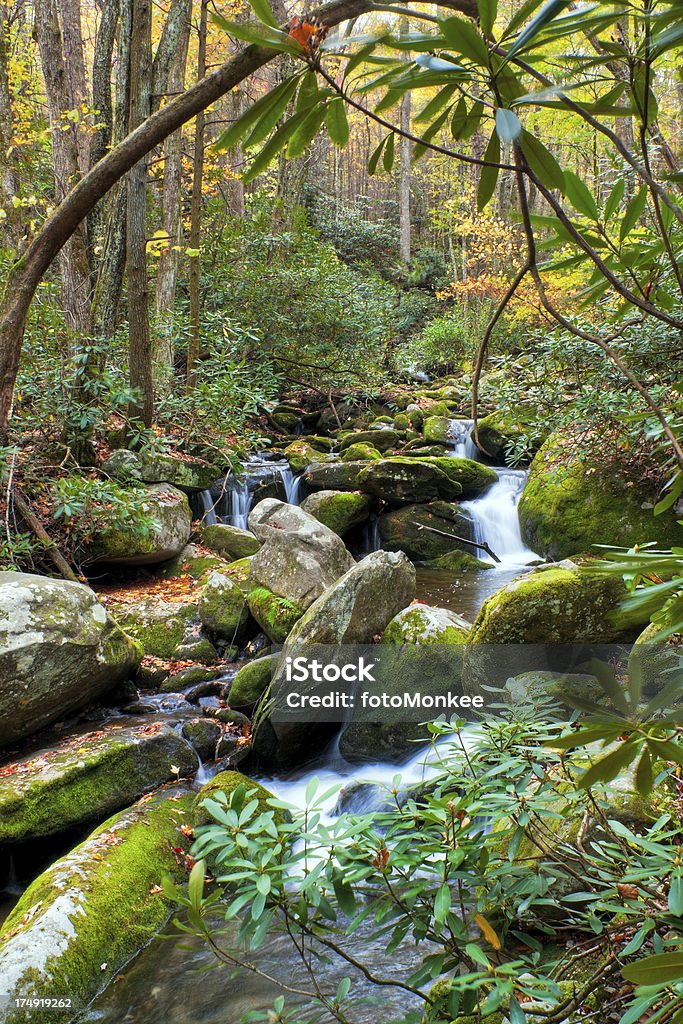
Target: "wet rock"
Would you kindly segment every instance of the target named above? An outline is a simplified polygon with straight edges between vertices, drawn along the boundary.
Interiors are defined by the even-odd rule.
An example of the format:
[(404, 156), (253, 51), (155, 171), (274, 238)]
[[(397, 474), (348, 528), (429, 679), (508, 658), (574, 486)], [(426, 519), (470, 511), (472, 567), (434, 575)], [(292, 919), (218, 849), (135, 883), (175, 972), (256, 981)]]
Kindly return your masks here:
[(195, 692), (203, 686), (221, 686), (215, 683), (217, 673), (217, 669), (201, 665), (192, 665), (180, 670), (167, 678), (162, 687), (162, 692), (175, 692), (186, 691), (187, 686), (193, 688), (188, 692)]
[[(538, 425), (533, 416), (523, 410), (494, 412), (478, 421), (478, 429), (479, 447), (483, 453), (499, 464), (508, 464), (507, 453), (510, 446), (526, 437), (531, 439), (531, 449), (525, 461), (525, 465), (541, 445), (543, 437)], [(471, 433), (472, 441), (477, 444), (474, 428)]]
[(216, 751), (216, 747), (221, 735), (221, 730), (218, 722), (211, 718), (196, 718), (189, 721), (184, 722), (181, 728), (181, 734), (198, 754), (202, 760), (213, 760)]
[(204, 627), (212, 634), (231, 643), (239, 642), (245, 637), (249, 620), (249, 613), (243, 592), (231, 578), (220, 573), (212, 573), (203, 589), (199, 604), (199, 616)]
[(104, 694), (136, 671), (143, 652), (110, 618), (91, 589), (84, 585), (17, 572), (0, 572), (0, 746), (31, 734)]
[(343, 440), (340, 447), (342, 452), (353, 445), (360, 444), (369, 444), (381, 453), (394, 449), (401, 444), (401, 434), (384, 423), (380, 423), (377, 429), (353, 432), (347, 435)]
[[(193, 794), (181, 787), (173, 787), (109, 819), (78, 847), (57, 862), (29, 886), (3, 924), (0, 939), (0, 972), (4, 989), (13, 999), (34, 997), (69, 997), (74, 1001), (70, 1015), (82, 1009), (158, 931), (173, 909), (160, 891), (159, 882), (167, 874), (179, 881), (184, 877), (183, 850), (190, 846), (180, 827), (189, 824)], [(26, 1019), (5, 1006), (0, 1012), (0, 1019), (8, 1023)], [(30, 1012), (30, 1020), (62, 1019), (61, 1013)]]
[(214, 480), (220, 475), (216, 467), (202, 460), (189, 458), (185, 456), (165, 454), (142, 454), (119, 448), (102, 464), (102, 471), (120, 482), (133, 481), (141, 481), (145, 483), (168, 483), (187, 493), (193, 493), (209, 489)]
[(307, 486), (312, 490), (321, 490), (354, 491), (359, 489), (358, 484), (359, 475), (368, 465), (367, 461), (354, 461), (346, 462), (340, 461), (321, 466), (311, 467), (306, 473), (305, 478)]
[(230, 688), (228, 698), (231, 707), (239, 709), (244, 708), (249, 709), (254, 707), (258, 702), (270, 683), (273, 659), (269, 656), (258, 658), (241, 668), (235, 677)]
[(464, 541), (473, 540), (473, 523), (469, 516), (456, 505), (437, 500), (426, 505), (410, 505), (379, 517), (379, 531), (383, 549), (391, 551), (402, 551), (414, 561), (428, 561), (455, 550), (473, 551)]
[(193, 749), (174, 729), (167, 719), (138, 726), (124, 728), (116, 727), (78, 735), (65, 744), (38, 751), (25, 760), (9, 765), (0, 781), (0, 842), (15, 843), (62, 832), (73, 826), (102, 819), (167, 781), (194, 774), (198, 760)]
[(254, 554), (259, 550), (260, 544), (256, 537), (249, 531), (227, 524), (215, 524), (202, 527), (202, 541), (204, 545), (214, 551), (226, 556), (229, 562), (248, 557)]
[(455, 481), (434, 461), (395, 457), (370, 464), (359, 476), (358, 481), (360, 490), (378, 497), (392, 505), (408, 505), (416, 503), (426, 503), (433, 500), (453, 501), (462, 494), (462, 486)]
[(274, 594), (265, 587), (256, 587), (249, 591), (247, 599), (250, 612), (257, 623), (273, 643), (280, 644), (284, 642), (296, 621), (304, 614), (304, 608), (283, 597)]
[(342, 538), (354, 526), (367, 522), (373, 503), (371, 498), (365, 494), (353, 492), (322, 490), (308, 496), (302, 503), (301, 507), (320, 522)]

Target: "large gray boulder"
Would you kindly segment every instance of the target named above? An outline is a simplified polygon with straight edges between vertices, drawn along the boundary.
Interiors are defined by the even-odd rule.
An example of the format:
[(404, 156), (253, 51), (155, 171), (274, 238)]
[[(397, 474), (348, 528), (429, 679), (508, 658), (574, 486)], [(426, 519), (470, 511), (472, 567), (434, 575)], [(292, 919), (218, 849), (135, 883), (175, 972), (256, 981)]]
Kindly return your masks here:
[(251, 560), (251, 578), (255, 585), (264, 587), (273, 593), (306, 609), (355, 564), (343, 542), (337, 534), (299, 507), (274, 499), (264, 499), (249, 514), (249, 527), (261, 542), (261, 547)]
[(211, 634), (231, 643), (239, 643), (245, 636), (249, 620), (249, 611), (244, 594), (239, 586), (228, 576), (218, 572), (212, 572), (203, 590), (199, 603), (199, 614), (202, 624)]
[(28, 736), (98, 697), (134, 671), (143, 655), (140, 648), (111, 620), (91, 589), (85, 585), (23, 573), (0, 572), (0, 744), (6, 744)]
[(143, 534), (137, 531), (126, 521), (112, 521), (106, 528), (96, 535), (88, 546), (87, 559), (89, 563), (102, 563), (120, 565), (150, 565), (166, 562), (178, 555), (188, 543), (191, 531), (191, 512), (186, 494), (169, 484), (155, 484), (147, 487), (144, 502), (145, 512), (151, 517), (152, 523), (151, 529)]
[(425, 503), (435, 500), (453, 501), (462, 494), (463, 489), (459, 482), (451, 478), (435, 460), (431, 461), (398, 457), (370, 463), (360, 474), (358, 480), (359, 488), (363, 491), (374, 495), (393, 505), (408, 505), (416, 503)]
[[(410, 604), (414, 596), (416, 579), (414, 567), (402, 553), (375, 551), (356, 564), (308, 609), (289, 634), (284, 653), (274, 674), (270, 692), (275, 697), (285, 682), (285, 656), (299, 656), (320, 645), (357, 645), (371, 642), (375, 636), (382, 634), (388, 624), (400, 610)], [(271, 721), (269, 704), (265, 705), (254, 736), (253, 751), (257, 758), (271, 766), (282, 766), (300, 763), (315, 754), (327, 741), (337, 726), (333, 723), (317, 723), (308, 721), (282, 722)]]

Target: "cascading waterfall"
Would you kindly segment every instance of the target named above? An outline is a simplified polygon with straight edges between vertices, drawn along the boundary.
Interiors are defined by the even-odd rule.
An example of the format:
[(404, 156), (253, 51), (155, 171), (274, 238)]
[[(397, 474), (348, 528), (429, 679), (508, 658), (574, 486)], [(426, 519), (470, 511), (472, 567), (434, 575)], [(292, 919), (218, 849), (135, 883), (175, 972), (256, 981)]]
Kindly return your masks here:
[(486, 543), (499, 559), (499, 564), (481, 549), (476, 552), (478, 559), (491, 562), (498, 568), (508, 568), (512, 565), (523, 566), (539, 557), (525, 545), (521, 535), (517, 509), (528, 475), (525, 470), (497, 469), (498, 481), (479, 497), (462, 503), (461, 507), (469, 513), (474, 525), (474, 542)]
[(277, 461), (265, 455), (254, 455), (246, 460), (240, 475), (228, 474), (223, 483), (223, 491), (219, 499), (214, 499), (210, 491), (201, 492), (199, 499), (204, 510), (203, 522), (208, 526), (220, 522), (244, 529), (248, 529), (248, 516), (252, 506), (255, 492), (259, 486), (274, 482), (283, 488), (288, 504), (299, 505), (301, 498), (301, 476), (295, 475), (286, 461)]
[(448, 438), (448, 442), (452, 447), (452, 453), (453, 457), (464, 457), (478, 462), (481, 453), (474, 442), (471, 437), (471, 432), (473, 425), (473, 420), (459, 419), (451, 419), (449, 429)]

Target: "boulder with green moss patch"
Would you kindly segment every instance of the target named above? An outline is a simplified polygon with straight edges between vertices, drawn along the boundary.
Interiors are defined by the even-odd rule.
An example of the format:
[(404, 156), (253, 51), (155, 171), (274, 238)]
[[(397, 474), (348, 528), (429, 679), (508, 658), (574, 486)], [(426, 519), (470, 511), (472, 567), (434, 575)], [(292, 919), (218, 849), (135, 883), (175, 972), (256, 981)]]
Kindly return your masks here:
[[(467, 572), (492, 569), (494, 566), (492, 562), (485, 562), (467, 551), (458, 549), (455, 549), (429, 561), (428, 565), (433, 568), (441, 569), (453, 573), (459, 574), (463, 572)], [(472, 548), (472, 552), (478, 549)]]
[(466, 499), (476, 498), (482, 494), (498, 481), (498, 476), (492, 468), (476, 461), (462, 457), (436, 457), (422, 460), (428, 464), (435, 465), (453, 481), (460, 485), (462, 497)]
[(625, 547), (655, 541), (659, 549), (683, 545), (683, 527), (678, 522), (679, 516), (671, 509), (655, 517), (652, 510), (658, 498), (654, 489), (634, 477), (627, 467), (625, 458), (619, 462), (600, 459), (590, 450), (582, 450), (577, 439), (570, 435), (553, 435), (541, 448), (532, 463), (528, 481), (519, 505), (519, 518), (523, 538), (530, 547), (545, 557), (559, 559), (587, 551), (598, 545)]
[(432, 415), (426, 415), (423, 425), (423, 432), (425, 441), (432, 443), (445, 443), (451, 438), (452, 420), (448, 415)]
[(249, 556), (230, 563), (223, 569), (219, 570), (225, 575), (229, 577), (242, 591), (246, 595), (253, 586), (251, 578), (251, 561), (253, 556)]
[(301, 504), (301, 508), (342, 538), (352, 527), (367, 522), (373, 503), (371, 497), (364, 493), (356, 492), (322, 490), (308, 496)]
[(353, 444), (341, 452), (341, 459), (346, 462), (361, 461), (371, 462), (380, 460), (383, 457), (379, 450), (370, 444), (361, 442)]
[(161, 881), (169, 875), (181, 881), (183, 857), (174, 851), (188, 846), (181, 826), (188, 824), (193, 794), (176, 786), (109, 819), (73, 851), (56, 862), (30, 885), (5, 921), (0, 936), (0, 972), (4, 990), (14, 999), (37, 997), (71, 998), (74, 1004), (66, 1014), (49, 1010), (3, 1007), (1, 1019), (4, 1024), (47, 1024), (51, 1021), (72, 1019), (164, 925), (173, 908), (159, 889)]
[(284, 811), (278, 808), (272, 808), (269, 803), (275, 796), (263, 785), (237, 771), (229, 770), (220, 772), (201, 788), (195, 798), (193, 806), (193, 814), (194, 822), (197, 827), (215, 822), (209, 810), (203, 806), (204, 802), (209, 799), (215, 801), (223, 806), (230, 800), (237, 789), (241, 786), (245, 799), (257, 799), (259, 812), (272, 811), (276, 822), (283, 822), (286, 816)]
[(334, 490), (353, 491), (358, 490), (358, 479), (361, 472), (369, 465), (367, 460), (345, 461), (335, 461), (328, 464), (310, 467), (306, 473), (305, 478), (306, 483), (310, 490)]
[(88, 703), (134, 673), (142, 657), (142, 650), (109, 616), (91, 589), (81, 584), (22, 573), (0, 571), (0, 746), (31, 734)]
[(189, 576), (195, 580), (204, 582), (212, 571), (224, 572), (230, 563), (223, 558), (209, 552), (202, 552), (193, 544), (188, 544), (176, 557), (157, 570), (158, 575), (165, 579), (170, 579), (180, 576)]
[(231, 643), (238, 643), (245, 637), (249, 620), (249, 612), (244, 594), (238, 585), (228, 576), (217, 572), (211, 574), (203, 589), (198, 608), (202, 624), (209, 633)]
[(197, 766), (197, 757), (191, 746), (175, 731), (167, 718), (149, 715), (142, 726), (112, 729), (79, 735), (67, 744), (39, 751), (10, 767), (15, 769), (0, 778), (0, 843), (16, 843), (63, 832), (76, 825), (102, 819), (167, 781), (193, 774)]
[(401, 550), (414, 561), (429, 561), (454, 550), (473, 550), (464, 541), (473, 540), (473, 521), (458, 505), (435, 500), (425, 505), (421, 504), (410, 505), (380, 516), (379, 529), (383, 549), (391, 551)]
[(113, 452), (102, 466), (102, 471), (111, 477), (122, 482), (134, 480), (146, 483), (169, 483), (187, 493), (193, 493), (209, 489), (214, 480), (220, 475), (216, 467), (200, 459), (193, 459), (176, 454), (141, 454), (124, 449), (120, 449)]
[(112, 522), (94, 535), (87, 548), (87, 560), (89, 564), (133, 565), (151, 565), (167, 562), (179, 554), (188, 543), (191, 531), (191, 512), (186, 494), (169, 484), (157, 484), (146, 487), (143, 508), (151, 524), (145, 531), (140, 531), (137, 524), (122, 520)]
[(353, 445), (361, 443), (369, 444), (382, 454), (397, 447), (401, 441), (401, 433), (382, 423), (378, 428), (365, 431), (358, 431), (350, 433), (342, 440), (341, 445), (342, 452)]
[(387, 626), (381, 638), (382, 644), (466, 644), (472, 624), (448, 609), (417, 603), (404, 609), (395, 616)]
[(249, 531), (229, 524), (220, 523), (202, 527), (202, 541), (206, 547), (227, 557), (228, 561), (232, 561), (251, 556), (258, 551), (260, 544), (256, 537)]
[(304, 609), (312, 603), (353, 565), (353, 560), (339, 536), (303, 509), (274, 499), (266, 499), (254, 507), (249, 514), (249, 525), (261, 542), (261, 549), (252, 557), (251, 574), (254, 585), (262, 587)]
[(241, 668), (236, 675), (231, 685), (228, 698), (231, 707), (239, 709), (253, 708), (258, 702), (270, 683), (272, 667), (272, 659), (270, 655), (255, 659)]
[[(477, 424), (479, 447), (483, 453), (499, 464), (507, 464), (509, 446), (527, 437), (529, 446), (526, 463), (537, 450), (543, 441), (542, 433), (533, 416), (523, 409), (508, 411), (497, 411), (479, 420)], [(471, 436), (473, 443), (477, 443), (474, 429), (472, 429)]]
[(145, 655), (171, 660), (176, 658), (178, 649), (190, 635), (199, 622), (197, 605), (186, 601), (164, 601), (157, 598), (148, 598), (135, 602), (115, 602), (110, 605), (112, 613), (125, 631), (142, 645)]
[(304, 612), (302, 607), (287, 599), (273, 593), (265, 587), (255, 587), (249, 591), (247, 598), (248, 606), (251, 614), (260, 627), (273, 642), (277, 644), (283, 643), (296, 622), (300, 619)]
[(424, 503), (434, 500), (453, 501), (462, 494), (462, 486), (457, 482), (437, 464), (437, 460), (422, 460), (400, 457), (392, 457), (369, 465), (359, 476), (359, 488), (393, 505)]
[(297, 474), (304, 472), (308, 466), (326, 461), (328, 457), (327, 453), (322, 453), (319, 448), (314, 447), (304, 439), (293, 441), (284, 449), (284, 455), (287, 460), (292, 471)]

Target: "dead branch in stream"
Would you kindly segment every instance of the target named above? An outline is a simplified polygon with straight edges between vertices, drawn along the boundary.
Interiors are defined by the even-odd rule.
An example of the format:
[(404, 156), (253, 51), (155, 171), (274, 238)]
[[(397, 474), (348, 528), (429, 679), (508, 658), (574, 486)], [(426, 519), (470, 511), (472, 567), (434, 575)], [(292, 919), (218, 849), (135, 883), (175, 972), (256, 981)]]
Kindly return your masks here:
[(486, 542), (478, 542), (469, 540), (460, 536), (451, 534), (426, 525), (418, 525), (417, 530), (425, 530), (441, 536), (449, 538), (485, 551), (496, 563), (500, 563), (501, 559), (497, 556)]

